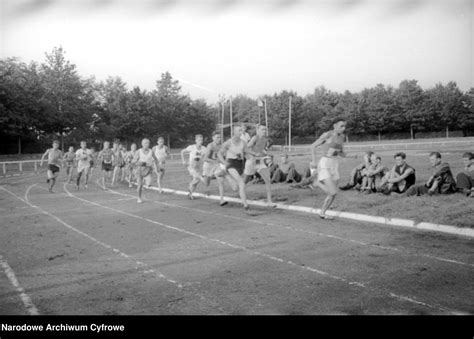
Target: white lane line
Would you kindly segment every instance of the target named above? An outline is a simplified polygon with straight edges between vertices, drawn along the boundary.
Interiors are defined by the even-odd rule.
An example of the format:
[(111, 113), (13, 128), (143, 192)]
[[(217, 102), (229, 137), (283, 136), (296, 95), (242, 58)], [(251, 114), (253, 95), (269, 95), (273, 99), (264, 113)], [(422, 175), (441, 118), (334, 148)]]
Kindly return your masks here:
[[(353, 243), (362, 246), (367, 246), (379, 249), (396, 252), (412, 256), (429, 258), (429, 259), (460, 265), (474, 267), (474, 264), (472, 264), (456, 260), (444, 258), (427, 254), (418, 253), (414, 253), (406, 249), (402, 249), (395, 247), (372, 244), (352, 239), (324, 233), (313, 231), (305, 230), (285, 225), (276, 224), (269, 222), (265, 222), (251, 219), (228, 215), (220, 213), (203, 210), (175, 204), (167, 202), (163, 202), (155, 200), (148, 200), (154, 203), (166, 206), (184, 209), (211, 215), (248, 222), (271, 227), (278, 227), (302, 233), (338, 240), (340, 241)], [(118, 192), (108, 188), (109, 192), (117, 195), (133, 197), (134, 200), (136, 197), (130, 194)]]
[(450, 310), (438, 305), (432, 305), (425, 303), (419, 302), (414, 298), (399, 296), (393, 293), (382, 290), (378, 288), (370, 287), (361, 282), (349, 280), (309, 266), (299, 264), (258, 251), (250, 249), (244, 246), (234, 244), (214, 238), (212, 238), (174, 226), (162, 223), (152, 219), (147, 218), (97, 203), (73, 195), (64, 187), (65, 191), (72, 197), (78, 200), (106, 209), (111, 210), (124, 215), (144, 221), (175, 231), (196, 237), (208, 242), (216, 243), (246, 252), (258, 256), (270, 259), (270, 260), (295, 267), (318, 274), (349, 285), (352, 285), (367, 289), (374, 292), (380, 292), (398, 300), (402, 300), (401, 297), (405, 301), (421, 305), (420, 303), (426, 307), (447, 313), (458, 314), (462, 313), (462, 312)]
[(39, 311), (33, 303), (30, 297), (26, 293), (24, 289), (20, 284), (13, 270), (4, 258), (0, 254), (0, 265), (3, 269), (6, 276), (19, 295), (27, 311), (31, 315), (39, 315)]
[[(140, 268), (140, 265), (128, 255), (113, 247), (95, 238), (84, 232), (79, 230), (65, 222), (61, 219), (55, 215), (31, 203), (28, 198), (28, 194), (32, 187), (37, 186), (35, 184), (28, 187), (25, 193), (25, 197), (24, 199), (9, 191), (2, 187), (0, 188), (18, 199), (31, 207), (36, 209), (43, 214), (48, 216), (54, 219), (61, 224), (67, 228), (87, 238), (95, 243), (120, 255), (125, 258), (129, 259), (131, 261), (136, 265), (136, 269)], [(155, 269), (151, 271), (153, 271), (158, 277), (175, 285), (179, 288), (182, 288), (182, 285), (178, 283), (173, 279), (171, 279), (166, 276), (161, 272)], [(68, 191), (68, 195), (70, 194)]]

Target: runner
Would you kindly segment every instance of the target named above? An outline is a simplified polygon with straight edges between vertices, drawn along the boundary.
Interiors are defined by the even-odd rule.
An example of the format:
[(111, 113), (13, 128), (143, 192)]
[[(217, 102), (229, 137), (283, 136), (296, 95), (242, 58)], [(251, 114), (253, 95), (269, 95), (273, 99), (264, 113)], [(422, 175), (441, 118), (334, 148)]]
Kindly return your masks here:
[(95, 167), (97, 163), (97, 154), (94, 147), (91, 147), (90, 150), (90, 172), (89, 176), (92, 177), (92, 174)]
[(55, 184), (57, 176), (62, 165), (63, 158), (63, 154), (61, 150), (59, 150), (59, 141), (54, 140), (52, 144), (52, 148), (46, 150), (41, 159), (40, 167), (41, 165), (42, 167), (45, 157), (48, 156), (48, 165), (47, 178), (47, 182), (50, 186), (49, 187), (49, 192), (53, 194), (53, 188)]
[(118, 140), (115, 140), (113, 146), (112, 151), (114, 154), (113, 168), (112, 181), (111, 186), (114, 187), (119, 175), (120, 171), (124, 168), (125, 164), (122, 153), (122, 146)]
[(105, 141), (103, 145), (103, 150), (101, 151), (100, 152), (98, 156), (98, 160), (101, 164), (102, 174), (102, 184), (104, 191), (106, 188), (105, 184), (106, 182), (106, 178), (110, 178), (110, 176), (112, 172), (112, 165), (115, 157), (113, 152), (110, 148), (110, 142), (106, 141)]
[(343, 147), (345, 136), (346, 122), (342, 119), (337, 119), (333, 125), (333, 130), (325, 133), (316, 141), (311, 145), (313, 163), (316, 163), (316, 148), (322, 145), (323, 154), (318, 164), (318, 173), (317, 178), (313, 183), (322, 189), (327, 195), (326, 199), (325, 199), (319, 216), (323, 219), (334, 219), (326, 214), (327, 209), (329, 209), (334, 200), (337, 193), (337, 182), (340, 178), (338, 168), (338, 156), (344, 156)]
[(132, 143), (131, 145), (131, 149), (126, 155), (125, 159), (128, 177), (127, 180), (129, 183), (129, 188), (132, 188), (133, 184), (133, 180), (135, 179), (134, 172), (135, 167), (132, 163), (133, 160), (137, 151), (137, 147), (136, 143)]
[(158, 160), (155, 155), (153, 151), (149, 148), (150, 144), (150, 140), (146, 138), (142, 140), (142, 147), (136, 153), (131, 163), (136, 164), (137, 168), (136, 167), (137, 186), (138, 198), (137, 203), (143, 203), (142, 197), (143, 181), (145, 180), (146, 185), (150, 187), (152, 176), (153, 167)]
[(121, 169), (121, 177), (120, 181), (123, 182), (124, 182), (127, 174), (127, 160), (128, 152), (126, 146), (122, 145), (121, 144), (120, 150), (121, 148), (121, 156), (123, 160), (123, 166)]
[[(194, 145), (191, 145), (181, 151), (182, 163), (187, 168), (192, 179), (189, 185), (189, 191), (188, 196), (192, 201), (194, 198), (193, 193), (200, 181), (201, 182), (206, 183), (201, 173), (202, 171), (202, 161), (206, 150), (204, 146), (202, 145), (203, 141), (203, 137), (200, 133), (194, 137), (196, 142)], [(185, 160), (185, 153), (189, 153), (189, 165)]]
[(245, 187), (245, 183), (241, 176), (244, 170), (244, 162), (243, 160), (246, 155), (250, 153), (245, 142), (241, 139), (242, 131), (242, 127), (239, 125), (233, 125), (234, 133), (232, 138), (224, 142), (218, 154), (219, 159), (221, 163), (226, 164), (226, 168), (232, 180), (228, 181), (230, 182), (235, 181), (235, 183), (230, 185), (234, 188), (236, 183), (239, 189), (239, 194), (245, 210), (249, 210), (249, 206), (247, 202)]
[(81, 177), (84, 172), (85, 175), (85, 179), (84, 188), (87, 189), (87, 185), (88, 183), (90, 166), (91, 154), (90, 150), (86, 148), (87, 144), (86, 141), (81, 141), (80, 146), (82, 147), (76, 151), (77, 169), (78, 174), (77, 176), (76, 189), (79, 190), (79, 188)]
[[(224, 206), (229, 203), (224, 200), (224, 191), (223, 182), (226, 175), (225, 165), (219, 162), (218, 154), (220, 150), (222, 143), (220, 132), (214, 131), (212, 135), (213, 142), (207, 145), (203, 161), (204, 161), (203, 170), (204, 179), (206, 187), (209, 187), (210, 183), (212, 177), (215, 176), (217, 181), (220, 197), (220, 206)], [(209, 190), (207, 194), (209, 195)]]
[(64, 156), (63, 161), (65, 162), (66, 166), (66, 173), (68, 178), (67, 180), (67, 184), (71, 183), (72, 179), (73, 170), (75, 162), (76, 156), (73, 146), (70, 146), (68, 151)]
[(165, 144), (164, 146), (164, 141), (165, 141), (163, 137), (159, 137), (157, 141), (157, 145), (155, 145), (152, 149), (155, 155), (155, 156), (158, 160), (157, 166), (155, 166), (154, 170), (157, 176), (157, 186), (159, 190), (160, 194), (162, 191), (161, 182), (165, 173), (165, 166), (166, 160), (170, 155), (169, 149)]
[(266, 136), (266, 126), (262, 125), (258, 125), (256, 129), (256, 134), (250, 141), (247, 146), (249, 150), (255, 154), (255, 156), (250, 156), (245, 163), (244, 178), (244, 182), (248, 183), (252, 177), (257, 173), (262, 177), (265, 183), (266, 190), (267, 196), (267, 203), (275, 206), (272, 201), (271, 182), (270, 173), (264, 160), (268, 158), (268, 149), (270, 145), (269, 139)]

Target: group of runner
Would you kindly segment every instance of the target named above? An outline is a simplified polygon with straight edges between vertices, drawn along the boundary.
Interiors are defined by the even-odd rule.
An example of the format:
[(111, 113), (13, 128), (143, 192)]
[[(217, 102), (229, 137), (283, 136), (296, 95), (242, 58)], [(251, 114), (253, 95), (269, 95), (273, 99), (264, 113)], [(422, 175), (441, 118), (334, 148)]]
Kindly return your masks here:
[[(181, 158), (191, 177), (188, 196), (193, 201), (193, 194), (200, 182), (208, 188), (212, 178), (216, 177), (220, 198), (220, 207), (229, 203), (224, 199), (224, 181), (227, 181), (233, 191), (238, 191), (244, 209), (249, 210), (246, 192), (246, 185), (256, 173), (264, 180), (268, 207), (275, 207), (272, 198), (270, 170), (267, 166), (271, 142), (267, 135), (267, 127), (259, 124), (256, 128), (256, 134), (250, 139), (242, 125), (234, 125), (231, 138), (223, 143), (219, 132), (212, 133), (212, 142), (203, 146), (204, 136), (199, 134), (195, 136), (195, 144), (189, 146), (181, 151)], [(46, 151), (41, 160), (41, 167), (45, 158), (48, 157), (47, 182), (52, 193), (60, 167), (65, 164), (69, 182), (71, 182), (73, 167), (77, 167), (76, 189), (79, 189), (82, 176), (84, 176), (84, 189), (86, 187), (94, 165), (100, 165), (102, 172), (102, 187), (106, 190), (106, 182), (111, 178), (112, 187), (118, 181), (127, 179), (130, 188), (136, 181), (138, 197), (137, 202), (142, 203), (143, 185), (151, 186), (152, 174), (156, 173), (158, 190), (161, 194), (163, 190), (161, 185), (165, 171), (166, 161), (170, 154), (168, 147), (164, 144), (164, 140), (161, 136), (154, 147), (150, 149), (150, 140), (146, 138), (142, 140), (140, 150), (134, 143), (128, 152), (117, 140), (110, 149), (110, 142), (104, 141), (102, 150), (96, 155), (93, 149), (88, 149), (85, 141), (80, 142), (80, 148), (75, 152), (72, 146), (64, 156), (59, 148), (59, 142), (54, 140), (52, 148)], [(321, 210), (320, 217), (324, 219), (333, 219), (325, 213), (330, 207), (337, 193), (336, 183), (339, 178), (338, 165), (338, 157), (344, 156), (343, 148), (346, 124), (345, 120), (336, 120), (332, 130), (323, 134), (312, 146), (313, 162), (316, 163), (316, 148), (322, 146), (323, 154), (318, 163), (318, 174), (312, 185), (320, 187), (327, 195)], [(189, 155), (187, 162), (185, 154)]]

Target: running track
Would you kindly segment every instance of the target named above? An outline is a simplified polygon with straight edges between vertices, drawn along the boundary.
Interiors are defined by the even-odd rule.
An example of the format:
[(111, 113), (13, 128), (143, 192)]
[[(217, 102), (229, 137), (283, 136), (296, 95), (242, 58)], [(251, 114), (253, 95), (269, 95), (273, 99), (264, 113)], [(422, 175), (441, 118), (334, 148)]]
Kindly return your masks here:
[(134, 190), (124, 186), (105, 191), (97, 185), (96, 174), (87, 190), (77, 191), (60, 179), (53, 194), (48, 193), (43, 175), (2, 179), (0, 187), (0, 314), (458, 314), (474, 314), (474, 243), (472, 239), (427, 232), (385, 227), (340, 219), (325, 221), (310, 215), (261, 208), (245, 213), (240, 206), (231, 204), (221, 209), (216, 202), (203, 199), (188, 201), (184, 197), (145, 191), (145, 203), (137, 205)]

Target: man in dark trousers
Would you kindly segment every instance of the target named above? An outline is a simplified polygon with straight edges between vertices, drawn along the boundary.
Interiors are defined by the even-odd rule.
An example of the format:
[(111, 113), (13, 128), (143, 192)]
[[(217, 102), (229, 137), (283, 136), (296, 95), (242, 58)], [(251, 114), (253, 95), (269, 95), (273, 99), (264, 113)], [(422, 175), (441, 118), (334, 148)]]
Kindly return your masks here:
[(440, 152), (431, 152), (429, 158), (433, 168), (433, 174), (424, 185), (418, 185), (410, 187), (406, 192), (406, 196), (419, 196), (427, 194), (429, 195), (442, 194), (450, 194), (456, 192), (456, 184), (452, 173), (449, 164), (446, 162), (442, 162), (442, 158)]

